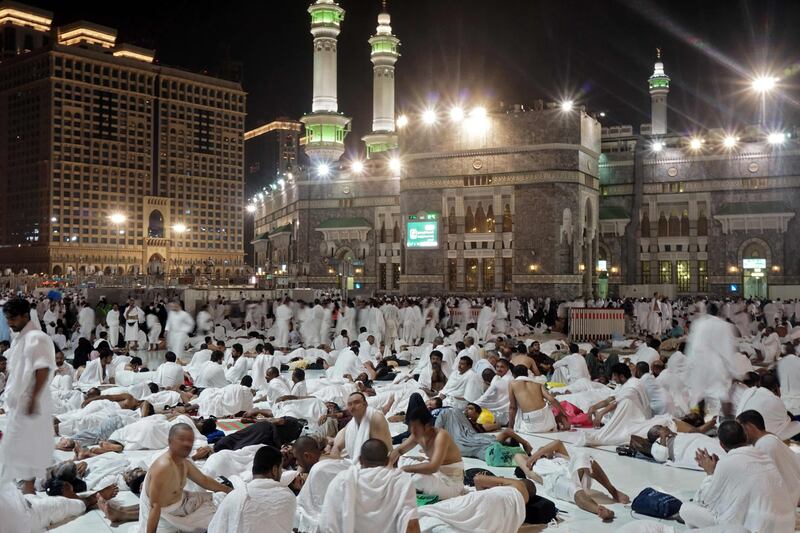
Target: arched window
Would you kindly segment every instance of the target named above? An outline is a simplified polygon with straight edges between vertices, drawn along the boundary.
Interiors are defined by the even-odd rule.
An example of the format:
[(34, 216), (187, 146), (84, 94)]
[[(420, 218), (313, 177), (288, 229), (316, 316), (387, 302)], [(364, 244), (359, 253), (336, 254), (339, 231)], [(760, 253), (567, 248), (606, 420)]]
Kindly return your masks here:
[(503, 232), (511, 232), (513, 228), (512, 221), (512, 217), (509, 204), (506, 204), (504, 208), (502, 224)]
[(159, 210), (155, 210), (151, 212), (149, 217), (148, 228), (148, 236), (151, 238), (164, 238), (164, 219), (162, 214)]
[(648, 213), (645, 211), (642, 217), (641, 224), (641, 237), (650, 237), (650, 223)]
[(393, 242), (400, 242), (401, 240), (401, 236), (400, 229), (399, 225), (397, 221), (395, 221), (393, 232)]
[(669, 224), (665, 214), (662, 212), (659, 218), (658, 225), (658, 236), (669, 236)]
[(669, 236), (673, 237), (674, 236), (680, 236), (681, 233), (680, 220), (675, 212), (670, 214), (669, 223)]
[(475, 218), (473, 214), (471, 206), (468, 206), (465, 217), (465, 232), (475, 232), (478, 230), (475, 226)]
[(680, 236), (689, 236), (690, 232), (690, 223), (688, 213), (688, 211), (684, 210), (680, 222)]
[(386, 241), (386, 233), (385, 224), (383, 221), (381, 224), (379, 236), (379, 242), (381, 243), (385, 243)]
[(457, 224), (455, 207), (451, 206), (449, 211), (448, 218), (448, 233), (453, 234), (457, 234)]
[(486, 233), (486, 215), (483, 209), (481, 201), (479, 202), (475, 214), (475, 221), (476, 231), (479, 233)]
[(493, 206), (491, 205), (487, 208), (486, 219), (486, 232), (494, 232), (495, 228), (495, 223), (493, 210)]
[(708, 236), (708, 220), (704, 212), (701, 212), (698, 218), (697, 223), (697, 232), (698, 236)]

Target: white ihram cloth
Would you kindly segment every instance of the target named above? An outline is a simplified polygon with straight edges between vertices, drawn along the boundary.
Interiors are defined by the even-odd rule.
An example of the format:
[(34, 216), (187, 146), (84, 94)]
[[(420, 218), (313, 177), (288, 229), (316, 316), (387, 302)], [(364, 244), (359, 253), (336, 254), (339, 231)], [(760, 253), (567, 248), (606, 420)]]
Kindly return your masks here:
[(107, 370), (104, 377), (104, 370), (101, 363), (101, 359), (98, 358), (93, 360), (88, 361), (78, 380), (79, 384), (95, 386), (105, 383), (108, 383), (109, 376)]
[(565, 501), (573, 503), (575, 494), (580, 490), (587, 491), (591, 488), (592, 478), (588, 475), (580, 475), (580, 470), (590, 470), (594, 459), (591, 455), (580, 449), (575, 449), (569, 457), (557, 456), (552, 459), (542, 458), (533, 465), (532, 470), (543, 479), (543, 484), (546, 492), (556, 498)]
[(247, 411), (253, 409), (253, 395), (250, 388), (239, 384), (231, 384), (221, 388), (207, 388), (202, 391), (198, 398), (199, 407), (198, 412), (199, 416), (205, 418), (212, 416), (219, 418), (232, 417), (243, 411)]
[(734, 347), (733, 326), (719, 318), (709, 315), (699, 316), (693, 323), (687, 342), (688, 374), (687, 374), (690, 393), (690, 406), (694, 406), (704, 398), (712, 398), (722, 401), (727, 401), (732, 381), (741, 377), (736, 369), (734, 356), (736, 352)]
[(289, 341), (289, 322), (293, 315), (291, 308), (285, 304), (278, 305), (275, 315), (276, 315), (275, 324), (276, 328), (275, 343), (277, 347), (283, 348), (288, 347)]
[(212, 478), (239, 476), (244, 481), (250, 481), (252, 478), (252, 465), (256, 452), (265, 445), (263, 444), (255, 444), (236, 450), (221, 450), (212, 454), (205, 462), (200, 469), (204, 474)]
[[(192, 492), (184, 490), (181, 498), (176, 503), (161, 508), (160, 518), (157, 528), (157, 533), (198, 533), (206, 531), (216, 511), (213, 494), (209, 492)], [(147, 487), (149, 480), (149, 471), (141, 487), (139, 507), (138, 533), (146, 533), (149, 514), (151, 509), (151, 505), (147, 491)]]
[(654, 415), (669, 414), (673, 416), (677, 416), (676, 408), (672, 396), (656, 379), (649, 371), (640, 378), (640, 382), (645, 389), (651, 410)]
[(504, 376), (495, 375), (486, 391), (479, 397), (476, 403), (484, 409), (488, 409), (495, 414), (507, 414), (509, 410), (509, 384), (513, 379), (513, 375), (509, 372)]
[(161, 364), (155, 372), (154, 382), (162, 388), (173, 388), (184, 384), (184, 370), (182, 366), (174, 362), (167, 361)]
[(480, 491), (474, 491), (458, 497), (419, 508), (420, 530), (425, 533), (444, 530), (451, 531), (477, 533), (516, 533), (523, 524), (526, 516), (525, 502), (520, 492), (515, 487), (502, 486)]
[(345, 453), (353, 462), (357, 462), (360, 456), (362, 444), (370, 439), (370, 431), (371, 423), (375, 417), (385, 418), (383, 413), (371, 407), (367, 407), (366, 413), (359, 424), (353, 417), (344, 428)]
[(207, 349), (203, 349), (194, 353), (188, 365), (185, 367), (185, 371), (194, 379), (196, 379), (204, 364), (209, 361), (213, 350)]
[(296, 499), (292, 491), (280, 482), (270, 479), (254, 479), (228, 493), (220, 504), (208, 528), (208, 533), (258, 533), (266, 529), (279, 533), (291, 533), (292, 529), (296, 506)]
[(556, 369), (566, 369), (568, 382), (571, 383), (582, 378), (591, 379), (587, 364), (584, 357), (578, 353), (573, 353), (562, 358), (554, 363), (553, 368)]
[(264, 389), (267, 385), (266, 376), (266, 372), (269, 368), (274, 367), (280, 369), (280, 362), (274, 354), (262, 353), (257, 355), (253, 363), (250, 375), (253, 377), (253, 388), (257, 390)]
[(181, 310), (169, 312), (165, 328), (167, 344), (167, 349), (175, 353), (178, 357), (182, 356), (189, 336), (195, 325), (194, 320), (189, 313), (181, 309)]
[(795, 453), (777, 437), (771, 433), (760, 438), (755, 442), (754, 447), (763, 452), (772, 459), (782, 477), (786, 488), (791, 496), (790, 500), (796, 504), (800, 499), (800, 457)]
[(793, 532), (795, 523), (794, 506), (790, 501), (789, 495), (776, 466), (769, 457), (762, 452), (750, 446), (732, 449), (725, 457), (720, 458), (713, 475), (707, 478), (701, 485), (695, 498), (695, 504), (709, 510), (717, 524), (733, 524), (742, 525), (750, 531), (761, 533), (772, 533)]
[(689, 413), (690, 408), (688, 404), (689, 395), (689, 391), (685, 381), (676, 371), (671, 368), (665, 368), (658, 376), (655, 380), (671, 397), (675, 412), (675, 416), (680, 417), (684, 416)]
[(310, 532), (318, 530), (320, 518), (325, 497), (331, 481), (341, 472), (353, 465), (349, 460), (341, 460), (331, 459), (329, 460), (321, 460), (312, 467), (304, 484), (298, 495), (295, 522), (295, 526), (299, 531)]
[(130, 306), (125, 309), (125, 335), (124, 340), (127, 342), (137, 342), (139, 338), (139, 323), (143, 323), (145, 319), (143, 311), (138, 306)]
[(112, 348), (116, 347), (119, 341), (120, 323), (120, 312), (111, 308), (106, 315), (106, 322), (108, 326), (108, 338)]
[(766, 430), (783, 440), (787, 440), (800, 433), (800, 422), (793, 421), (788, 415), (782, 400), (769, 390), (762, 387), (753, 387), (743, 393), (736, 409), (737, 416), (743, 412), (751, 409), (760, 413), (764, 419)]
[(164, 413), (167, 407), (173, 407), (180, 403), (181, 403), (181, 395), (177, 391), (171, 390), (163, 390), (143, 397), (142, 400), (149, 402), (153, 407), (156, 413)]
[(707, 450), (709, 454), (724, 457), (726, 453), (719, 443), (718, 439), (699, 433), (678, 433), (669, 439), (666, 446), (662, 446), (658, 441), (651, 445), (651, 454), (658, 463), (666, 463), (671, 466), (694, 470), (703, 470), (696, 464), (696, 451), (703, 449)]
[(648, 401), (642, 385), (637, 378), (630, 378), (626, 383), (615, 391), (614, 396), (617, 406), (604, 421), (604, 425), (601, 429), (581, 431), (576, 445), (581, 446), (622, 445), (629, 442), (631, 435), (645, 436), (648, 430), (654, 425), (663, 425), (675, 432), (675, 423), (670, 415), (662, 415), (650, 418), (650, 410)]
[(322, 508), (320, 524), (320, 529), (328, 533), (351, 533), (369, 531), (377, 526), (383, 533), (405, 533), (409, 522), (417, 517), (416, 495), (411, 475), (397, 469), (385, 467), (364, 468), (357, 464), (341, 472), (330, 483)]
[(453, 407), (466, 407), (466, 402), (474, 402), (483, 394), (483, 380), (474, 370), (470, 369), (463, 373), (454, 372), (449, 378), (441, 393), (446, 396), (443, 404)]
[(327, 408), (324, 402), (316, 398), (306, 398), (295, 400), (289, 400), (277, 403), (272, 407), (273, 415), (277, 418), (288, 416), (307, 421), (309, 429), (313, 429), (318, 427), (320, 418), (327, 413)]
[[(3, 438), (0, 442), (0, 481), (8, 479), (30, 479), (41, 476), (53, 460), (54, 438), (51, 389), (47, 384), (51, 381), (56, 366), (54, 344), (47, 334), (39, 330), (34, 322), (30, 321), (13, 340), (11, 346), (4, 354), (7, 359), (7, 380), (4, 394), (7, 417)], [(31, 416), (26, 414), (35, 383), (35, 372), (40, 369), (47, 369), (49, 374), (39, 395), (35, 414)]]
[(209, 360), (204, 365), (195, 379), (195, 386), (199, 388), (220, 388), (226, 386), (228, 382), (225, 375), (225, 371), (222, 365), (218, 363)]
[[(516, 417), (514, 424), (515, 431), (527, 433), (538, 433), (549, 432), (555, 430), (557, 426), (555, 418), (549, 405), (546, 401), (544, 406), (538, 410), (527, 412), (523, 412), (521, 408), (517, 410)], [(534, 379), (527, 376), (519, 376), (514, 378), (515, 381), (522, 381), (535, 383), (539, 386), (542, 386)]]
[[(72, 499), (60, 496), (49, 496), (41, 493), (38, 495), (32, 494), (24, 495), (24, 498), (30, 510), (30, 517), (31, 521), (26, 529), (14, 530), (17, 531), (31, 531), (33, 532), (44, 531), (51, 527), (82, 515), (86, 512), (86, 507), (83, 501), (76, 499)], [(5, 507), (3, 511), (5, 522)], [(2, 525), (0, 531), (3, 531)]]
[(359, 361), (358, 357), (353, 351), (348, 348), (341, 351), (338, 355), (334, 366), (326, 370), (326, 374), (328, 378), (334, 378), (343, 379), (348, 374), (354, 379), (359, 372)]
[[(413, 473), (412, 477), (416, 490), (426, 494), (436, 495), (442, 500), (448, 499), (462, 495), (466, 492), (464, 485), (464, 465), (463, 460), (459, 462), (440, 466), (438, 471), (431, 474), (423, 474)], [(428, 458), (403, 456), (399, 458), (398, 467), (421, 464), (429, 462)]]
[(780, 382), (781, 399), (786, 407), (787, 410), (795, 415), (800, 414), (800, 357), (794, 354), (783, 356), (777, 363), (777, 371)]
[(266, 396), (266, 401), (272, 404), (276, 403), (277, 399), (291, 394), (291, 390), (288, 384), (284, 378), (279, 375), (268, 382), (265, 388), (266, 390), (261, 392), (259, 396)]
[(112, 433), (109, 439), (123, 444), (126, 451), (137, 450), (159, 450), (168, 447), (168, 435), (171, 427), (179, 423), (185, 423), (191, 427), (194, 433), (196, 447), (207, 444), (207, 440), (196, 428), (192, 420), (183, 414), (172, 420), (167, 420), (166, 415), (152, 415), (125, 426)]

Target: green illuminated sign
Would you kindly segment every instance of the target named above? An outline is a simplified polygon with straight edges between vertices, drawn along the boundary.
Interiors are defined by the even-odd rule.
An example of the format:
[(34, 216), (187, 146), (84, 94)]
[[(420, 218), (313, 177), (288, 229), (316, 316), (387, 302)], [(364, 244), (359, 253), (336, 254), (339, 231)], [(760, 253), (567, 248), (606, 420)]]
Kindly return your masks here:
[(407, 237), (406, 244), (407, 248), (436, 248), (439, 246), (438, 239), (438, 222), (434, 217), (430, 220), (409, 220), (407, 223), (406, 233)]
[(332, 24), (339, 25), (343, 17), (340, 11), (332, 9), (326, 9), (314, 9), (311, 13), (311, 18), (312, 24)]
[(394, 43), (390, 41), (380, 40), (372, 43), (372, 53), (379, 53), (383, 52), (396, 53), (397, 49)]
[(669, 88), (669, 78), (651, 78), (649, 81), (650, 88)]

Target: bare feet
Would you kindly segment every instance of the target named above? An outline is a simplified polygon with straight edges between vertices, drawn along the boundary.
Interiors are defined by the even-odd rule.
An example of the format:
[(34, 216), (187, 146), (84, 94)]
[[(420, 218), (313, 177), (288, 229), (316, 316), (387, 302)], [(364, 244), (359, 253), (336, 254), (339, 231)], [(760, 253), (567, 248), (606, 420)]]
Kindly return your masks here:
[(119, 491), (117, 484), (113, 484), (97, 492), (99, 498), (103, 500), (108, 500), (112, 499), (118, 495)]
[(630, 498), (624, 493), (620, 491), (615, 489), (611, 494), (611, 495), (615, 502), (623, 504), (627, 504), (630, 503)]
[(104, 514), (107, 519), (115, 526), (125, 521), (127, 517), (126, 517), (124, 512), (101, 497), (98, 497), (97, 506)]
[(597, 514), (599, 518), (600, 518), (605, 522), (609, 522), (613, 520), (615, 515), (613, 511), (603, 506), (598, 506), (597, 510)]

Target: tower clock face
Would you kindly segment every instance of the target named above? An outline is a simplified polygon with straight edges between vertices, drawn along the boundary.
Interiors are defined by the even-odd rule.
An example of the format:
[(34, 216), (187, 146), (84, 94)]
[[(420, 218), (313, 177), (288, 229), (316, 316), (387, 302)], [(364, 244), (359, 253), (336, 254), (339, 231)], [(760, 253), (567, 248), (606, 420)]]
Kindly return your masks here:
[(342, 193), (345, 194), (349, 194), (351, 190), (349, 185), (346, 185), (342, 187)]
[(483, 164), (482, 160), (478, 159), (475, 159), (472, 164), (472, 165), (475, 170), (479, 170), (482, 168)]

